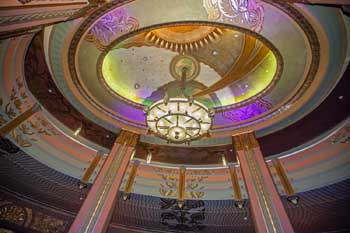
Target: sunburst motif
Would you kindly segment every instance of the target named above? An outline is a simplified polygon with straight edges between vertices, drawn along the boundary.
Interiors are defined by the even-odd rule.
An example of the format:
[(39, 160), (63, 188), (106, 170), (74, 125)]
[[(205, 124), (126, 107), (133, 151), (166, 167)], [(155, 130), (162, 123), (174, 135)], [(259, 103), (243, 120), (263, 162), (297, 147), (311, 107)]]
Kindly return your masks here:
[(202, 26), (195, 26), (180, 26), (168, 27), (155, 30), (149, 32), (145, 34), (145, 38), (148, 43), (152, 44), (157, 47), (168, 49), (176, 52), (183, 53), (195, 51), (206, 46), (210, 43), (214, 42), (223, 34), (224, 30), (216, 27)]

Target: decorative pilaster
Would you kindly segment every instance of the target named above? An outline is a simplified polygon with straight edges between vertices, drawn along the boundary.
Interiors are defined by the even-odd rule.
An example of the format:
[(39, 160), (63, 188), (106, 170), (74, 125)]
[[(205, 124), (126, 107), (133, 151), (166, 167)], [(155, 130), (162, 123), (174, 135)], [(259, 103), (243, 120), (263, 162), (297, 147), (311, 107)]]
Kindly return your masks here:
[(136, 160), (135, 160), (132, 162), (131, 169), (125, 188), (123, 194), (123, 199), (126, 200), (128, 199), (132, 190), (133, 185), (135, 181), (136, 176), (138, 167), (139, 167), (140, 161)]
[(36, 104), (34, 104), (31, 108), (22, 113), (12, 120), (5, 125), (1, 128), (0, 129), (0, 134), (1, 136), (5, 136), (6, 135), (19, 126), (25, 121), (27, 120), (40, 110), (40, 105)]
[(242, 193), (240, 187), (238, 178), (235, 165), (231, 164), (230, 164), (228, 168), (229, 168), (232, 185), (233, 191), (233, 193), (235, 204), (236, 207), (241, 208), (243, 207), (243, 200)]
[(262, 154), (258, 143), (253, 133), (246, 133), (239, 135), (233, 136), (233, 140), (234, 148), (239, 159), (242, 173), (243, 175), (248, 193), (251, 210), (254, 218), (255, 230), (258, 233), (295, 233), (292, 227), (271, 176)]
[(299, 199), (299, 198), (296, 194), (292, 185), (289, 180), (285, 170), (279, 159), (276, 159), (272, 161), (273, 165), (278, 176), (285, 193), (286, 193), (287, 197), (287, 199), (291, 202), (296, 205), (298, 203)]
[(85, 187), (88, 183), (91, 176), (95, 170), (98, 164), (102, 157), (98, 152), (94, 158), (87, 169), (86, 170), (83, 176), (80, 181), (80, 188), (81, 188)]
[(185, 189), (186, 168), (182, 166), (179, 171), (179, 176), (178, 193), (178, 205), (181, 209), (184, 203)]
[(139, 136), (133, 133), (122, 130), (112, 148), (94, 183), (69, 231), (71, 233), (88, 233), (92, 232), (97, 233), (101, 233), (106, 231), (114, 206), (119, 188), (130, 160), (135, 152), (136, 143), (138, 142)]

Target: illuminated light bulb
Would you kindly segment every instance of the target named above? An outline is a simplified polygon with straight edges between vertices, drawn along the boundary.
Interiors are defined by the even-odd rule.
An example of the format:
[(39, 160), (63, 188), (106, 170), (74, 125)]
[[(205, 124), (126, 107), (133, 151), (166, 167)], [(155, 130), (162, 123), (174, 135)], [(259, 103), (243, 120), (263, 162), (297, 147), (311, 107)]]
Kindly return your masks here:
[(223, 166), (227, 166), (227, 162), (226, 161), (225, 156), (223, 153), (221, 157), (222, 158), (222, 162)]
[(74, 136), (79, 136), (77, 135), (81, 132), (82, 128), (82, 125), (74, 132)]
[(130, 161), (132, 161), (135, 155), (136, 151), (134, 150), (130, 158)]
[(153, 153), (149, 152), (146, 159), (146, 163), (149, 164), (151, 163), (152, 158), (152, 154)]

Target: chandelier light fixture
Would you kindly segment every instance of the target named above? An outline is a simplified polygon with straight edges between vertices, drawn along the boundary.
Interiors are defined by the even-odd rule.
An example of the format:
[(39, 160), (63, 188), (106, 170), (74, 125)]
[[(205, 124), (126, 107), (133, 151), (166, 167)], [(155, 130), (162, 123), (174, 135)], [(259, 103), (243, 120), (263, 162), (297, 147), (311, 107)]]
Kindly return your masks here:
[(169, 143), (188, 143), (203, 136), (209, 136), (210, 131), (213, 121), (214, 112), (198, 101), (194, 100), (192, 97), (185, 94), (186, 74), (189, 70), (189, 67), (184, 66), (182, 70), (181, 87), (182, 97), (169, 98), (166, 94), (165, 98), (154, 103), (145, 110), (146, 114), (146, 122), (150, 132), (164, 139)]
[(188, 143), (193, 140), (197, 139), (204, 135), (208, 135), (212, 124), (212, 118), (214, 113), (201, 103), (195, 100), (190, 101), (186, 98), (169, 98), (167, 101), (163, 100), (159, 100), (149, 107), (147, 114), (147, 125), (150, 131), (169, 142), (176, 143)]

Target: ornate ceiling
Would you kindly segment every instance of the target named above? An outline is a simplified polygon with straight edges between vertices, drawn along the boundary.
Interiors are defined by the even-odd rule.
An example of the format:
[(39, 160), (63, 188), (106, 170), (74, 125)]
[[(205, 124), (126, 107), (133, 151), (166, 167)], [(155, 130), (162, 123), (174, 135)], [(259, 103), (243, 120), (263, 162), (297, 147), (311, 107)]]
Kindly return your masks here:
[[(213, 107), (216, 111), (211, 138), (220, 138), (222, 145), (227, 137), (241, 130), (256, 130), (258, 134), (268, 134), (297, 120), (317, 106), (326, 97), (315, 90), (324, 89), (323, 94), (329, 91), (339, 78), (346, 56), (342, 48), (346, 46), (344, 21), (336, 10), (329, 9), (327, 14), (332, 16), (327, 18), (337, 30), (332, 32), (326, 28), (320, 27), (324, 19), (321, 11), (315, 8), (292, 7), (287, 4), (266, 1), (248, 5), (247, 14), (235, 9), (225, 1), (193, 0), (190, 5), (186, 2), (161, 1), (156, 8), (150, 8), (151, 2), (132, 1), (122, 4), (115, 2), (100, 9), (97, 13), (85, 20), (74, 23), (70, 22), (46, 29), (44, 37), (46, 59), (53, 78), (59, 89), (76, 109), (92, 121), (115, 132), (121, 127), (144, 134), (147, 130), (143, 108), (164, 97), (166, 92), (169, 96), (179, 96), (179, 69), (185, 64), (191, 64), (191, 73), (186, 85), (186, 92), (209, 107)], [(162, 140), (149, 135), (143, 135), (142, 140), (163, 144)], [(213, 145), (213, 139), (202, 139), (192, 145)], [(338, 60), (339, 67), (328, 67), (330, 58)], [(336, 46), (330, 49), (329, 44), (335, 37), (339, 38)], [(163, 10), (172, 8), (172, 14), (162, 15)]]
[[(299, 216), (310, 215), (308, 208), (321, 212), (317, 220), (324, 219), (333, 202), (341, 209), (346, 201), (344, 189), (348, 188), (348, 180), (349, 130), (349, 96), (347, 89), (349, 82), (349, 21), (335, 8), (302, 5), (268, 0), (261, 1), (197, 0), (146, 0), (114, 1), (99, 8), (93, 15), (46, 27), (40, 34), (20, 36), (0, 42), (0, 70), (4, 78), (0, 79), (0, 126), (10, 121), (37, 102), (42, 106), (42, 110), (7, 136), (18, 148), (5, 139), (1, 141), (1, 185), (5, 190), (21, 191), (52, 211), (59, 211), (71, 217), (80, 207), (80, 192), (76, 186), (98, 152), (102, 156), (88, 182), (93, 182), (121, 128), (141, 134), (134, 159), (141, 161), (129, 201), (121, 204), (132, 210), (141, 208), (144, 212), (148, 208), (161, 208), (154, 214), (162, 216), (163, 207), (171, 204), (171, 199), (176, 197), (174, 188), (177, 181), (179, 166), (185, 165), (188, 170), (186, 199), (194, 201), (187, 205), (204, 204), (213, 212), (202, 222), (208, 232), (212, 232), (216, 208), (231, 204), (232, 192), (228, 168), (223, 165), (222, 154), (226, 156), (226, 163), (236, 164), (230, 135), (248, 130), (255, 131), (280, 194), (285, 195), (270, 161), (276, 157), (282, 161), (297, 192), (311, 204), (294, 207), (285, 202), (293, 223), (302, 231), (311, 227)], [(203, 138), (188, 145), (167, 145), (165, 141), (147, 133), (144, 108), (165, 96), (175, 97), (180, 94), (182, 69), (185, 65), (189, 68), (184, 92), (216, 112), (211, 137)], [(235, 222), (239, 225), (227, 225), (219, 232), (237, 230), (248, 233), (252, 228), (247, 207), (242, 210), (229, 209), (238, 216)], [(115, 214), (110, 225), (110, 232), (122, 232), (125, 222), (133, 223), (136, 230), (141, 228), (132, 217)], [(131, 163), (119, 191), (124, 191), (130, 173)], [(312, 202), (318, 196), (333, 200), (319, 204)], [(238, 173), (243, 196), (247, 198), (242, 175)], [(342, 209), (341, 213), (330, 217), (335, 224), (344, 215)], [(329, 194), (333, 189), (342, 195), (337, 201)], [(151, 150), (152, 156), (151, 165), (146, 160)], [(50, 194), (41, 200), (44, 191), (50, 190)], [(26, 191), (16, 190), (19, 183)], [(169, 229), (164, 223), (159, 231)], [(223, 214), (223, 220), (233, 217)], [(148, 219), (144, 225), (155, 223)], [(323, 224), (331, 230), (334, 225)], [(80, 128), (79, 136), (74, 132)], [(321, 188), (336, 183), (328, 188)]]

